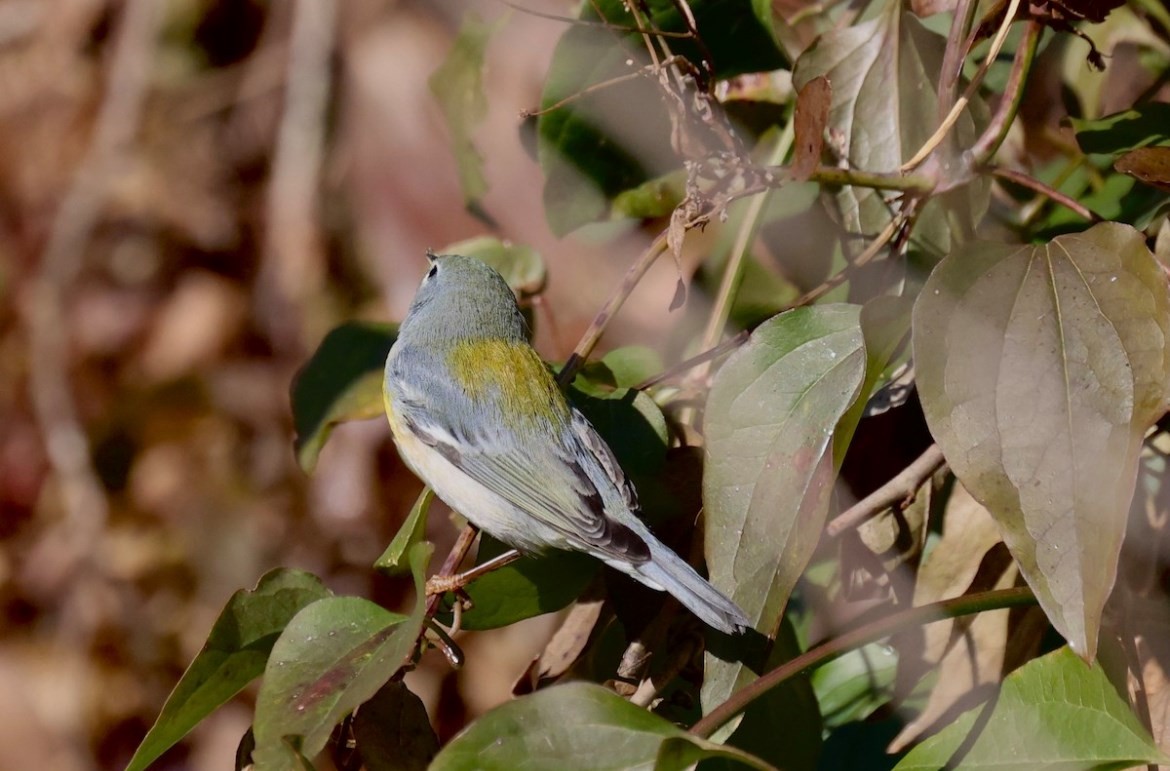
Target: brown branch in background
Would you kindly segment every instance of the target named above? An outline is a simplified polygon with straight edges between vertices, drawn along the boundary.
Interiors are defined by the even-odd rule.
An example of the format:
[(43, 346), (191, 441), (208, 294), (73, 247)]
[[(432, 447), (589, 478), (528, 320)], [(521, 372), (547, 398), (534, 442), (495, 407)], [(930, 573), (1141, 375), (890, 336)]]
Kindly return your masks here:
[[(74, 402), (68, 372), (70, 321), (65, 310), (70, 289), (81, 272), (88, 243), (101, 217), (110, 185), (128, 156), (139, 127), (143, 104), (149, 84), (157, 34), (165, 9), (157, 0), (126, 0), (114, 34), (105, 95), (98, 112), (90, 145), (53, 219), (38, 273), (22, 308), (29, 332), (29, 391), (33, 408), (59, 488), (65, 516), (59, 529), (65, 544), (46, 540), (41, 545), (52, 553), (29, 555), (30, 582), (51, 591), (74, 570), (85, 570), (93, 546), (106, 523), (109, 508), (104, 489), (91, 464), (89, 443)], [(91, 614), (66, 613), (66, 619), (89, 618)]]
[(257, 317), (277, 349), (296, 353), (302, 345), (303, 302), (322, 267), (320, 257), (323, 250), (318, 207), (320, 171), (325, 151), (325, 126), (329, 96), (330, 58), (334, 43), (336, 0), (297, 0), (293, 10), (283, 112), (275, 147), (266, 207), (267, 223), (257, 289)]
[(857, 527), (888, 509), (895, 506), (904, 507), (913, 501), (919, 488), (936, 472), (945, 466), (946, 462), (941, 450), (937, 444), (933, 444), (905, 469), (876, 490), (830, 521), (825, 530), (830, 537), (836, 537), (846, 530)]
[(1093, 222), (1100, 222), (1101, 218), (1078, 201), (1032, 177), (1017, 171), (1001, 167), (991, 168), (992, 175), (1034, 191), (1064, 206), (1086, 220)]

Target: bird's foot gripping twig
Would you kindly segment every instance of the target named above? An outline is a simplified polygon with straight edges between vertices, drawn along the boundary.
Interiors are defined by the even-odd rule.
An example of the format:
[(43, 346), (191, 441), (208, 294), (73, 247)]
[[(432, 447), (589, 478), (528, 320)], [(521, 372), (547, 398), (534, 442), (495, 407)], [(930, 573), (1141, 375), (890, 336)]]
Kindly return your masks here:
[(510, 550), (464, 572), (447, 575), (436, 575), (427, 580), (426, 591), (427, 596), (440, 595), (450, 592), (456, 593), (460, 600), (470, 606), (470, 599), (463, 590), (466, 586), (479, 577), (506, 565), (520, 558), (520, 553), (515, 550)]

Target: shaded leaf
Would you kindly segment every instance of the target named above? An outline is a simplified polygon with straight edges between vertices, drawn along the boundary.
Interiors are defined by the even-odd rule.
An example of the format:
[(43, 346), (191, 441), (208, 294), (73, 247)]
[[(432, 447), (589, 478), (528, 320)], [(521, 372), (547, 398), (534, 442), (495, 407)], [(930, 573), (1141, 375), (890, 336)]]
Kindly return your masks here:
[(254, 728), (256, 747), (253, 756), (258, 770), (288, 768), (291, 745), (310, 758), (322, 750), (335, 726), (352, 710), (369, 699), (401, 668), (413, 649), (421, 627), (424, 608), (423, 575), (433, 547), (425, 542), (412, 548), (410, 563), (416, 586), (416, 604), (410, 617), (391, 612), (359, 597), (336, 597), (319, 600), (300, 611), (287, 626), (273, 648), (257, 701)]
[(491, 236), (480, 236), (447, 245), (442, 251), (476, 258), (488, 264), (501, 274), (508, 284), (518, 296), (525, 297), (538, 294), (543, 290), (547, 280), (547, 268), (541, 255), (531, 247), (506, 242)]
[[(835, 474), (832, 443), (834, 426), (859, 394), (865, 372), (865, 355), (857, 306), (827, 305), (798, 309), (778, 316), (756, 329), (747, 343), (732, 354), (714, 378), (703, 424), (707, 441), (703, 496), (706, 518), (706, 555), (711, 581), (739, 604), (757, 629), (767, 634), (775, 630), (790, 594), (820, 536)], [(740, 662), (725, 662), (708, 654), (702, 704), (708, 710), (753, 676)]]
[(374, 418), (383, 414), (381, 389), (385, 361), (396, 336), (396, 325), (354, 321), (344, 324), (327, 334), (311, 358), (298, 373), (292, 384), (291, 399), (296, 436), (294, 447), (300, 467), (310, 473), (334, 425), (344, 421)]
[(1012, 553), (1053, 624), (1079, 653), (1090, 658), (1095, 654), (1102, 608), (1114, 581), (1143, 432), (1165, 409), (1170, 368), (1170, 308), (1164, 275), (1137, 232), (1125, 225), (1108, 223), (1037, 246), (970, 245), (941, 262), (921, 292), (914, 311), (914, 348), (920, 395), (929, 426), (963, 485), (992, 512)]
[(355, 716), (353, 727), (357, 748), (367, 771), (423, 771), (439, 750), (439, 742), (431, 725), (422, 701), (400, 681), (392, 681), (383, 686), (374, 697), (360, 707)]
[(848, 723), (863, 720), (892, 699), (899, 658), (895, 649), (883, 643), (872, 643), (863, 647), (852, 650), (816, 669), (811, 677), (826, 727), (832, 729)]
[(451, 136), (452, 150), (456, 160), (465, 203), (473, 211), (478, 208), (479, 201), (488, 189), (483, 170), (483, 161), (472, 140), (473, 131), (488, 115), (488, 103), (483, 88), (483, 74), (485, 50), (492, 35), (502, 26), (503, 18), (491, 24), (485, 24), (474, 13), (466, 13), (458, 34), (446, 59), (428, 80), (428, 85), (442, 108)]
[[(936, 721), (950, 713), (960, 700), (968, 700), (982, 688), (998, 682), (1003, 671), (1010, 610), (1002, 609), (980, 613), (975, 618), (939, 621), (923, 628), (925, 643), (920, 659), (938, 675), (926, 705), (913, 720), (909, 721), (890, 747), (896, 751), (908, 746)], [(1005, 559), (994, 559), (995, 555), (1007, 556), (1002, 546), (988, 559), (988, 553), (1001, 542), (999, 530), (991, 516), (961, 485), (956, 483), (944, 508), (941, 537), (923, 561), (915, 588), (914, 605), (922, 605), (974, 591), (1006, 588), (1013, 585), (1017, 576), (1014, 565), (1004, 565)], [(997, 574), (983, 578), (984, 585), (972, 585), (985, 565)]]
[[(707, 752), (734, 753), (699, 742), (668, 721), (634, 705), (599, 685), (580, 682), (554, 686), (505, 704), (480, 717), (447, 744), (431, 764), (432, 771), (473, 768), (486, 770), (555, 768), (570, 771), (589, 769), (683, 769)], [(668, 738), (691, 747), (674, 744), (662, 746)], [(766, 764), (756, 763), (755, 768), (770, 768)], [(659, 763), (660, 751), (665, 757)]]
[(422, 490), (398, 531), (384, 552), (374, 563), (374, 567), (391, 575), (396, 575), (409, 570), (409, 554), (413, 546), (424, 540), (429, 509), (434, 497), (433, 491), (429, 487)]
[[(638, 33), (581, 25), (568, 28), (557, 44), (541, 99), (542, 114), (538, 117), (538, 157), (545, 175), (544, 202), (549, 224), (558, 236), (604, 216), (615, 196), (682, 167), (671, 146), (671, 125), (656, 76), (628, 79), (648, 62), (645, 44)], [(780, 68), (785, 63), (775, 41), (769, 4), (746, 0), (699, 0), (688, 3), (717, 78)], [(631, 15), (621, 0), (600, 0), (582, 5), (581, 18), (590, 22), (607, 21), (624, 27), (639, 19), (656, 29), (677, 32), (686, 30), (677, 5), (669, 0), (649, 0), (650, 19)], [(702, 54), (691, 40), (671, 39), (671, 53), (688, 58), (702, 71)], [(566, 98), (573, 101), (552, 108)]]
[(1158, 102), (1149, 102), (1130, 109), (1093, 120), (1070, 118), (1070, 122), (1075, 132), (1077, 141), (1082, 150), (1087, 153), (1118, 155), (1139, 148), (1153, 145), (1170, 144), (1170, 104)]
[(145, 769), (207, 716), (263, 673), (268, 656), (281, 631), (302, 608), (331, 594), (317, 577), (296, 570), (278, 569), (264, 575), (253, 591), (237, 591), (228, 602), (213, 626), (204, 647), (192, 662), (169, 697), (154, 725), (143, 740), (127, 767), (127, 771)]
[[(947, 768), (966, 769), (992, 768), (1005, 770), (1119, 768), (1137, 764), (1170, 762), (1155, 746), (1126, 703), (1119, 696), (1099, 665), (1091, 668), (1066, 647), (1028, 663), (1005, 678), (999, 697), (994, 703), (964, 713), (942, 731), (911, 750), (896, 768), (901, 771)], [(978, 732), (971, 743), (972, 728)], [(979, 714), (990, 708), (990, 716)]]

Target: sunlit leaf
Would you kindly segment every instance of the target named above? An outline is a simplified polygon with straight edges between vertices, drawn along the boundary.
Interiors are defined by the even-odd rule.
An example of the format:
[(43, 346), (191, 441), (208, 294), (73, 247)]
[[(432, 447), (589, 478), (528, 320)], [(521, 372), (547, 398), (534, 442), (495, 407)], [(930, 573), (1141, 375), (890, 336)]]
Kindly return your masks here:
[(233, 595), (216, 621), (203, 648), (190, 665), (168, 699), (160, 715), (127, 766), (127, 771), (138, 771), (144, 769), (182, 738), (198, 723), (263, 673), (269, 653), (281, 632), (293, 617), (306, 606), (331, 594), (317, 577), (296, 570), (279, 569), (266, 574), (252, 591), (240, 591)]
[(947, 258), (936, 268), (919, 296), (914, 313), (914, 348), (920, 394), (927, 420), (949, 463), (966, 488), (991, 511), (1023, 573), (1052, 622), (1082, 656), (1095, 655), (1102, 608), (1113, 585), (1142, 435), (1165, 409), (1170, 368), (1170, 311), (1164, 274), (1146, 248), (1141, 234), (1126, 226), (1108, 223), (1037, 246), (974, 244)]
[[(732, 354), (716, 375), (708, 399), (703, 429), (707, 440), (703, 495), (706, 517), (706, 557), (712, 583), (738, 603), (756, 628), (765, 633), (774, 631), (793, 588), (820, 537), (836, 471), (833, 462), (833, 433), (835, 425), (859, 394), (865, 372), (865, 354), (857, 306), (827, 305), (795, 310), (776, 317), (755, 330), (747, 344)], [(708, 710), (753, 676), (741, 663), (723, 661), (709, 654), (703, 692), (703, 705)]]
[[(656, 769), (663, 771), (682, 770), (705, 756), (731, 753), (744, 760), (751, 756), (714, 746), (692, 737), (673, 724), (656, 715), (634, 705), (609, 690), (595, 684), (580, 682), (552, 687), (505, 704), (480, 717), (447, 744), (431, 764), (432, 771), (476, 768), (484, 771), (553, 768), (569, 771), (596, 769)], [(766, 769), (769, 765), (755, 761), (750, 767)]]
[(434, 496), (433, 491), (429, 488), (424, 488), (389, 545), (380, 557), (374, 562), (374, 567), (393, 575), (409, 570), (408, 556), (413, 546), (424, 539), (429, 508)]
[(897, 766), (898, 771), (924, 771), (942, 768), (1015, 770), (1123, 768), (1137, 764), (1170, 762), (1170, 758), (1159, 751), (1124, 700), (1119, 696), (1100, 666), (1089, 667), (1066, 647), (1023, 666), (1005, 678), (999, 697), (991, 704), (964, 713), (936, 735), (914, 748)]
[(1070, 118), (1079, 145), (1084, 152), (1091, 153), (1117, 155), (1142, 147), (1170, 144), (1170, 104), (1159, 102), (1148, 102), (1130, 109), (1093, 120)]
[(381, 389), (385, 361), (396, 336), (396, 325), (354, 321), (345, 323), (328, 334), (294, 380), (291, 391), (292, 410), (296, 432), (294, 447), (301, 467), (306, 471), (312, 471), (322, 448), (334, 426), (342, 421), (374, 418), (383, 414)]
[(414, 546), (410, 560), (416, 586), (416, 601), (413, 613), (408, 616), (392, 613), (365, 599), (354, 597), (334, 597), (317, 601), (300, 611), (284, 630), (271, 652), (257, 702), (254, 728), (256, 747), (253, 756), (258, 770), (287, 768), (291, 757), (287, 748), (291, 745), (310, 758), (323, 749), (335, 725), (359, 705), (372, 698), (402, 666), (413, 649), (422, 625), (424, 572), (433, 546), (424, 543)]

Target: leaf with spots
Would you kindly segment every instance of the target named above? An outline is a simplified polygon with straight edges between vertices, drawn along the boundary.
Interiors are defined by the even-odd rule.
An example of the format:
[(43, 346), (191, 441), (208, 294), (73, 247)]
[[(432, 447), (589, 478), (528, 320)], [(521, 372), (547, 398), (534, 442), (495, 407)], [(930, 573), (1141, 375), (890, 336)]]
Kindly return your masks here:
[(312, 603), (295, 616), (278, 639), (269, 658), (257, 702), (253, 727), (256, 744), (253, 756), (257, 769), (286, 769), (297, 759), (292, 747), (310, 759), (324, 748), (335, 725), (355, 708), (370, 699), (401, 668), (412, 651), (422, 625), (424, 572), (433, 547), (426, 542), (412, 547), (410, 562), (416, 586), (415, 612), (408, 616), (390, 612), (367, 600), (356, 597), (332, 597)]
[[(834, 449), (835, 426), (860, 393), (867, 365), (858, 306), (833, 304), (799, 309), (776, 316), (756, 329), (747, 343), (735, 352), (717, 373), (707, 403), (704, 430), (707, 442), (703, 494), (706, 522), (706, 555), (711, 581), (741, 606), (760, 633), (775, 632), (790, 594), (820, 538), (835, 476)], [(743, 664), (709, 654), (702, 698), (706, 710), (721, 702), (753, 676)]]
[(1102, 610), (1115, 580), (1129, 502), (1133, 494), (1139, 449), (1146, 429), (1165, 411), (1170, 373), (1170, 310), (1165, 277), (1138, 232), (1125, 225), (1107, 223), (1039, 245), (1023, 246), (976, 243), (948, 256), (934, 271), (917, 300), (913, 321), (914, 355), (922, 404), (931, 430), (960, 481), (993, 514), (1014, 557), (1053, 624), (1083, 657), (1095, 656)]

